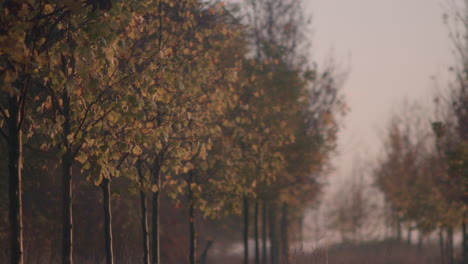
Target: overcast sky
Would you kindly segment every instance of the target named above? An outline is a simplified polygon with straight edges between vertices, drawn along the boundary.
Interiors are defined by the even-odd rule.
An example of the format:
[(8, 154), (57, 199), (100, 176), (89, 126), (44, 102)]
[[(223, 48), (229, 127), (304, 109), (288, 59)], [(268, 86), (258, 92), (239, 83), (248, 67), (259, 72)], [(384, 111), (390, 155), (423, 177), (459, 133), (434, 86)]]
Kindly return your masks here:
[(304, 0), (312, 15), (313, 35), (313, 55), (319, 62), (332, 53), (336, 59), (349, 62), (350, 73), (343, 90), (351, 111), (343, 121), (344, 125), (339, 138), (339, 150), (342, 155), (334, 160), (337, 171), (330, 181), (335, 182), (346, 175), (356, 154), (364, 158), (375, 156), (380, 146), (379, 132), (385, 127), (391, 112), (405, 98), (430, 104), (435, 85), (430, 76), (437, 76), (444, 83), (449, 67), (453, 61), (452, 50), (447, 28), (443, 23), (442, 16), (446, 9), (448, 0)]

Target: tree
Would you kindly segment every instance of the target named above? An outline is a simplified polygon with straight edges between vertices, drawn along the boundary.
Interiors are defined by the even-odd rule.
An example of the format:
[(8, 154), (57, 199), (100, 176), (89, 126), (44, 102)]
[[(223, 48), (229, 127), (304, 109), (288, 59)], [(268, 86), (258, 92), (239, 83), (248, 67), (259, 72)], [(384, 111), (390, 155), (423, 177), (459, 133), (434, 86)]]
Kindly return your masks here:
[(330, 229), (339, 232), (343, 243), (357, 243), (361, 241), (365, 238), (363, 235), (364, 228), (369, 226), (370, 220), (375, 207), (367, 198), (369, 195), (369, 188), (366, 182), (366, 173), (363, 167), (355, 167), (352, 173), (350, 180), (344, 182), (336, 192), (332, 200), (332, 204), (328, 213), (329, 225)]
[[(3, 79), (2, 92), (6, 96), (2, 99), (1, 114), (3, 119), (7, 122), (8, 134), (2, 129), (2, 134), (7, 140), (9, 148), (10, 172), (10, 222), (12, 226), (11, 259), (12, 263), (22, 263), (23, 255), (22, 245), (21, 180), (23, 154), (22, 149), (22, 132), (25, 119), (29, 116), (27, 105), (28, 97), (36, 96), (35, 92), (44, 91), (42, 80), (43, 76), (47, 76), (49, 63), (53, 61), (48, 55), (50, 48), (65, 40), (64, 27), (79, 16), (86, 16), (92, 8), (97, 9), (88, 4), (82, 7), (80, 2), (78, 4), (68, 1), (61, 4), (38, 1), (32, 1), (25, 3), (7, 1), (1, 5), (6, 12), (2, 14), (3, 27), (2, 50), (2, 69)], [(109, 6), (99, 6), (99, 9), (107, 9)], [(7, 103), (9, 107), (4, 107), (3, 103)]]
[[(466, 39), (468, 32), (467, 24), (468, 16), (468, 1), (460, 1), (460, 5), (455, 4), (451, 12), (451, 19), (446, 21), (449, 27), (451, 40), (455, 51), (456, 64), (453, 68), (454, 82), (450, 90), (451, 94), (449, 100), (451, 104), (450, 107), (455, 118), (455, 132), (458, 142), (446, 153), (449, 160), (451, 174), (456, 177), (462, 180), (464, 189), (462, 197), (460, 197), (464, 204), (464, 218), (462, 221), (462, 235), (463, 263), (468, 263), (468, 235), (466, 227), (466, 205), (468, 202), (468, 153), (467, 147), (468, 145), (468, 91), (467, 84), (468, 74), (467, 70), (468, 52), (468, 45)], [(450, 19), (450, 16), (445, 17)]]

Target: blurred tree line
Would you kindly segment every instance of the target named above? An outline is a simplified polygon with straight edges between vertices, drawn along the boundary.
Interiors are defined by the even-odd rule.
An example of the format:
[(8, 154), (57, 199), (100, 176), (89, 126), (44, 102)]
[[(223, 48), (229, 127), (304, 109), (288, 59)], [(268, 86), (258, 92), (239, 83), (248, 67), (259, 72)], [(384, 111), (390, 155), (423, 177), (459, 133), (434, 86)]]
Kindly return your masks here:
[[(3, 0), (0, 16), (0, 188), (0, 257), (13, 263), (101, 263), (184, 263), (204, 263), (209, 246), (202, 250), (196, 244), (210, 240), (210, 233), (236, 231), (225, 240), (226, 244), (244, 240), (244, 263), (253, 254), (256, 263), (289, 263), (290, 244), (302, 239), (300, 223), (307, 205), (315, 200), (321, 189), (321, 178), (329, 168), (329, 158), (335, 147), (338, 116), (348, 111), (339, 93), (341, 78), (334, 67), (320, 69), (309, 61), (307, 32), (308, 22), (300, 0), (250, 0), (240, 5), (226, 5), (217, 1), (179, 0), (73, 0), (55, 1), (29, 0), (13, 1)], [(232, 223), (233, 230), (222, 229), (224, 223)], [(254, 253), (249, 252), (249, 240), (254, 242)], [(238, 221), (242, 213), (243, 233)]]
[[(447, 89), (437, 95), (431, 108), (435, 110), (433, 114), (418, 103), (405, 103), (394, 113), (383, 132), (383, 147), (378, 159), (373, 158), (371, 169), (359, 169), (356, 177), (368, 177), (373, 182), (363, 186), (360, 181), (353, 182), (343, 188), (338, 196), (344, 196), (344, 200), (335, 199), (337, 205), (330, 210), (330, 228), (339, 232), (344, 237), (343, 241), (362, 241), (358, 233), (369, 227), (370, 219), (382, 219), (387, 229), (386, 239), (394, 239), (400, 242), (412, 243), (412, 233), (417, 232), (418, 247), (436, 234), (441, 264), (468, 263), (468, 107), (468, 1), (451, 1), (449, 14), (444, 16), (448, 26), (456, 60), (456, 66), (450, 68), (453, 80)], [(367, 195), (369, 184), (376, 188), (383, 196), (383, 207), (379, 202), (369, 201), (371, 196)], [(383, 208), (383, 216), (375, 213), (375, 208)], [(460, 234), (460, 245), (454, 245), (457, 234)]]

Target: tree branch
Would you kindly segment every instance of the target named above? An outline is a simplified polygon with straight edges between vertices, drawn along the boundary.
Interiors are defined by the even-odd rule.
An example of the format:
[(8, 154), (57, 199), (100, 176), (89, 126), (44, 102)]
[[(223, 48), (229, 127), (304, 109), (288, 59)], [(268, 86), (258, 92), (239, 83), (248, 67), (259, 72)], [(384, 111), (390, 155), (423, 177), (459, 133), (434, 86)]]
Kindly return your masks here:
[(0, 129), (0, 135), (1, 135), (6, 139), (4, 140), (9, 141), (9, 138), (5, 131), (1, 128)]
[(6, 112), (2, 106), (0, 104), (0, 113), (6, 121), (7, 120), (8, 120), (9, 117), (8, 116), (6, 113)]

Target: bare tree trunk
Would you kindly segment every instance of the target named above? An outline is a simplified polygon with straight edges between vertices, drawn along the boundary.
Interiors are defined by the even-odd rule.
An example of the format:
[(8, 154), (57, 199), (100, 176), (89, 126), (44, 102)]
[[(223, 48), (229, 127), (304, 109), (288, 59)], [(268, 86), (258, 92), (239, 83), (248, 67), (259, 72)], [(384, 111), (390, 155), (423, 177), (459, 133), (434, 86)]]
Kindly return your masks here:
[(278, 240), (276, 230), (276, 206), (272, 204), (269, 208), (269, 216), (270, 246), (270, 263), (273, 264), (278, 264), (279, 262), (279, 252)]
[(288, 218), (288, 207), (287, 203), (283, 203), (282, 207), (281, 228), (281, 234), (282, 250), (282, 254), (283, 264), (289, 264), (289, 236), (288, 229), (289, 225)]
[(298, 228), (299, 228), (298, 239), (301, 246), (302, 246), (303, 242), (303, 224), (304, 218), (302, 215), (299, 219)]
[(411, 239), (412, 231), (412, 227), (408, 227), (407, 234), (407, 244), (410, 245), (411, 245)]
[(190, 170), (189, 175), (188, 193), (189, 207), (189, 221), (190, 243), (190, 253), (189, 251), (190, 264), (196, 264), (196, 233), (195, 226), (196, 222), (195, 207), (195, 203), (193, 195), (193, 191), (191, 185), (193, 181), (193, 172), (191, 171)]
[(160, 168), (159, 159), (155, 161), (154, 167), (152, 172), (153, 176), (154, 183), (157, 185), (158, 189), (157, 191), (153, 193), (152, 210), (152, 226), (153, 224), (152, 233), (152, 264), (160, 264), (160, 223), (159, 219), (160, 199), (160, 191), (161, 185), (160, 172)]
[(103, 199), (104, 221), (105, 240), (106, 258), (106, 264), (114, 264), (113, 247), (112, 224), (111, 200), (110, 197), (110, 180), (105, 177), (101, 183), (101, 187), (103, 192)]
[(391, 222), (392, 222), (390, 218), (390, 211), (388, 205), (388, 203), (385, 199), (384, 201), (384, 222), (385, 228), (384, 237), (384, 241), (388, 240), (391, 227)]
[(440, 250), (441, 264), (445, 264), (445, 250), (443, 233), (443, 229), (441, 226), (439, 229), (439, 242)]
[(10, 238), (10, 245), (11, 249), (10, 256), (12, 264), (19, 264), (23, 263), (23, 231), (22, 208), (22, 168), (23, 164), (22, 137), (22, 131), (20, 119), (23, 119), (17, 96), (10, 96), (9, 101), (9, 118), (7, 119), (8, 127), (8, 137), (5, 136), (8, 143), (9, 161), (8, 165), (9, 169), (9, 182), (8, 186), (9, 206)]
[(243, 234), (244, 254), (244, 264), (248, 264), (249, 260), (249, 250), (248, 246), (249, 232), (249, 204), (248, 200), (246, 196), (244, 196), (243, 199), (243, 209), (244, 227)]
[(201, 253), (199, 264), (206, 264), (208, 257), (208, 251), (213, 244), (215, 242), (212, 240), (208, 240), (208, 242), (206, 242), (206, 243), (205, 250), (204, 248), (202, 255)]
[[(320, 212), (320, 207), (318, 207), (317, 210), (314, 215), (315, 217), (315, 249), (317, 249), (319, 248), (320, 236), (320, 218), (319, 220)], [(340, 232), (341, 234), (342, 237), (342, 232)], [(343, 237), (342, 240), (343, 242)]]
[(262, 264), (267, 264), (267, 204), (264, 200), (262, 210)]
[(399, 217), (397, 217), (396, 228), (397, 228), (396, 233), (397, 231), (397, 241), (400, 242), (401, 242), (402, 238), (401, 221)]
[(423, 242), (423, 235), (421, 231), (419, 231), (418, 236), (418, 250), (422, 250)]
[(208, 251), (214, 242), (213, 240), (209, 240), (208, 242), (207, 240), (207, 244), (205, 248), (200, 257), (200, 259), (199, 264), (207, 264), (207, 261)]
[(447, 248), (446, 252), (447, 256), (447, 263), (450, 264), (454, 264), (453, 239), (453, 229), (452, 227), (448, 227), (447, 230), (447, 236), (446, 240), (447, 240), (446, 244)]
[(72, 166), (74, 158), (72, 155), (70, 143), (67, 138), (71, 133), (71, 123), (70, 102), (70, 98), (67, 89), (64, 89), (62, 98), (63, 102), (63, 115), (64, 117), (62, 141), (63, 146), (66, 150), (62, 157), (62, 183), (63, 221), (62, 225), (63, 239), (62, 260), (63, 264), (69, 264), (73, 263), (73, 226), (72, 203)]
[(62, 259), (63, 263), (69, 264), (73, 263), (73, 235), (72, 200), (72, 164), (69, 151), (62, 156), (62, 185), (63, 215), (63, 244)]
[(255, 264), (260, 264), (260, 255), (259, 236), (259, 227), (258, 223), (259, 209), (259, 202), (255, 200), (254, 222), (254, 230), (255, 248)]
[(462, 226), (462, 246), (463, 254), (462, 252), (463, 262), (461, 263), (465, 264), (468, 264), (468, 232), (467, 228), (466, 221), (463, 221)]
[(140, 189), (141, 213), (142, 211), (141, 220), (142, 229), (143, 237), (143, 262), (144, 264), (148, 264), (150, 263), (149, 246), (149, 236), (147, 214), (148, 210), (147, 206), (146, 195), (144, 189), (143, 190), (144, 184), (144, 178), (141, 167), (141, 161), (138, 161), (136, 166), (138, 171), (140, 183), (141, 184)]

